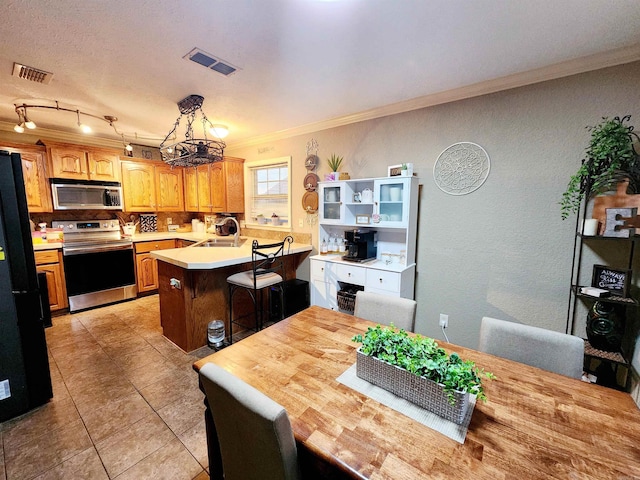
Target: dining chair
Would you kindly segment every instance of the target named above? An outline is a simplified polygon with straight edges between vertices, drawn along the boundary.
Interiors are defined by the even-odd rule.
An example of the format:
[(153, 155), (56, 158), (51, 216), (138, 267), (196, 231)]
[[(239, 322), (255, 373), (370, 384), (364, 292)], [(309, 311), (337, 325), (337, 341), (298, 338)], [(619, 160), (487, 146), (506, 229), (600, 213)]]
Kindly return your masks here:
[(478, 348), (480, 351), (578, 379), (582, 377), (584, 358), (584, 340), (576, 336), (532, 326), (497, 319), (483, 316), (481, 324), (479, 344)]
[(198, 372), (211, 412), (218, 441), (223, 472), (225, 480), (294, 480), (300, 477), (296, 444), (288, 414), (282, 406), (247, 383), (213, 363), (207, 363)]
[[(263, 327), (264, 305), (263, 291), (269, 287), (280, 287), (269, 289), (269, 295), (273, 290), (277, 290), (280, 297), (280, 305), (283, 304), (283, 292), (281, 285), (286, 278), (284, 262), (285, 246), (288, 255), (293, 238), (288, 235), (283, 241), (260, 245), (256, 239), (252, 241), (252, 269), (234, 274), (227, 278), (229, 298), (229, 335), (230, 343), (233, 343), (233, 323), (257, 331)], [(239, 290), (245, 290), (250, 296), (253, 306), (253, 311), (234, 319), (233, 312), (233, 302), (234, 294)], [(253, 315), (255, 323), (253, 328), (238, 321), (244, 318)]]
[(356, 294), (354, 315), (358, 317), (385, 325), (395, 324), (394, 326), (409, 332), (414, 332), (415, 318), (417, 304), (415, 300), (364, 291), (358, 291)]

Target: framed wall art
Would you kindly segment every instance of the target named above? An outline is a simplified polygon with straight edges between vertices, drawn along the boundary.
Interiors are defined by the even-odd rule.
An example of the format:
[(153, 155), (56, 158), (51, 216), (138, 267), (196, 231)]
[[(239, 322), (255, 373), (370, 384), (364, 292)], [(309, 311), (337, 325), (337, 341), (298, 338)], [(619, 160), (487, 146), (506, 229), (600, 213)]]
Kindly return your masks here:
[(612, 295), (615, 295), (623, 297), (628, 297), (629, 293), (630, 283), (632, 271), (628, 269), (622, 270), (618, 269), (614, 269), (604, 265), (593, 265), (592, 283), (592, 287), (594, 287), (610, 291)]

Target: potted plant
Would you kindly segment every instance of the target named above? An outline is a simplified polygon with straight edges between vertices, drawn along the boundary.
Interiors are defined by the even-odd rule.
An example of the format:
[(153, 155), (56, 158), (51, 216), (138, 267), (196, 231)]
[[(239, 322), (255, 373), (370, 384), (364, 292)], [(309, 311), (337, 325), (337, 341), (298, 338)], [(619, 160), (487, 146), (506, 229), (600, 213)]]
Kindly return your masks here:
[(479, 400), (486, 401), (482, 380), (495, 378), (492, 373), (477, 369), (473, 362), (463, 360), (455, 353), (449, 355), (431, 338), (419, 335), (409, 336), (405, 330), (397, 330), (393, 325), (383, 328), (379, 324), (374, 328), (369, 327), (364, 335), (357, 334), (351, 339), (362, 344), (357, 352), (357, 376), (364, 379), (458, 424), (462, 423), (466, 414), (470, 394), (476, 395)]
[(639, 140), (638, 135), (633, 132), (633, 126), (624, 124), (630, 120), (630, 115), (621, 118), (617, 117), (610, 119), (604, 117), (599, 125), (587, 127), (591, 134), (591, 139), (584, 158), (578, 171), (571, 177), (560, 203), (562, 219), (566, 219), (570, 214), (578, 212), (583, 199), (589, 199), (593, 196), (615, 188), (616, 184), (622, 180), (629, 179), (629, 191), (640, 192), (640, 161), (638, 155), (633, 146), (634, 139)]
[(339, 176), (337, 173), (343, 161), (343, 157), (336, 154), (332, 154), (330, 158), (327, 161), (332, 173), (329, 174), (331, 180), (338, 180)]

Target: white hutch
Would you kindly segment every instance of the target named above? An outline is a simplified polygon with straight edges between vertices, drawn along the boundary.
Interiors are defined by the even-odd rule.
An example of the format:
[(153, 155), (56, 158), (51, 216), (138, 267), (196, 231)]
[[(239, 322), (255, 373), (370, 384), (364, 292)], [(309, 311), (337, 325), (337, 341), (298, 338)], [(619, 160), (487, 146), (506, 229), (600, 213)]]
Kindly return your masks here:
[[(324, 182), (318, 182), (319, 206), (319, 251), (324, 251), (323, 243), (327, 245), (328, 253), (315, 255), (310, 258), (311, 294), (311, 304), (338, 310), (337, 292), (341, 289), (339, 282), (358, 287), (367, 291), (413, 299), (416, 266), (415, 261), (419, 178), (399, 176)], [(344, 253), (340, 247), (347, 231), (355, 229), (377, 232), (377, 255), (374, 260), (363, 263), (342, 260)]]

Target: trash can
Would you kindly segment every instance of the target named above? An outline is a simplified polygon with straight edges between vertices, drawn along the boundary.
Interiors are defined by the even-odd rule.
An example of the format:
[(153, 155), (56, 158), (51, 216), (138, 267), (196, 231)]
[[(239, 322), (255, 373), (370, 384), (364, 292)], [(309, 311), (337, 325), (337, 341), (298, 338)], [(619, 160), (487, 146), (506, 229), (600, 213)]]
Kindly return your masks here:
[[(273, 322), (288, 317), (309, 307), (310, 303), (310, 297), (309, 282), (299, 279), (285, 280), (280, 286), (274, 286), (270, 287), (270, 317)], [(282, 288), (282, 297), (280, 294), (280, 288)]]

